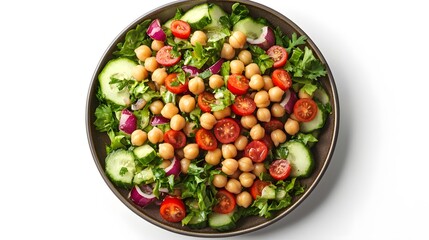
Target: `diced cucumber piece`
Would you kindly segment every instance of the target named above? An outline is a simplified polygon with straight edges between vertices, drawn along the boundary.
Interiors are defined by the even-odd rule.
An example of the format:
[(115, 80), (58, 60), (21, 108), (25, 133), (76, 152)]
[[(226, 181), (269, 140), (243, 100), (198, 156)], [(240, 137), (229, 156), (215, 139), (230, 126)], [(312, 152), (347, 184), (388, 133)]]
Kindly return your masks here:
[(118, 105), (123, 106), (127, 106), (130, 101), (130, 94), (127, 88), (120, 90), (117, 88), (116, 84), (110, 84), (111, 78), (114, 75), (116, 75), (125, 79), (130, 79), (132, 75), (132, 69), (138, 64), (133, 61), (129, 59), (125, 58), (118, 58), (109, 61), (105, 66), (101, 72), (98, 77), (100, 85), (100, 87), (105, 99), (110, 101)]
[(147, 184), (150, 183), (154, 182), (154, 176), (153, 172), (151, 168), (146, 168), (140, 171), (141, 172), (136, 173), (133, 179), (133, 183), (136, 185), (139, 185), (143, 183)]
[(275, 199), (276, 197), (276, 191), (274, 187), (275, 186), (269, 185), (264, 187), (261, 193), (261, 197), (267, 199)]
[(134, 154), (139, 162), (143, 164), (143, 165), (147, 165), (149, 163), (155, 158), (157, 154), (156, 152), (150, 145), (146, 144), (135, 148), (133, 151)]
[(209, 13), (209, 5), (206, 3), (195, 6), (187, 11), (181, 18), (181, 20), (188, 22), (193, 30), (198, 30), (202, 29), (208, 25), (211, 21), (211, 19)]
[(262, 29), (265, 25), (255, 21), (252, 17), (247, 17), (237, 22), (233, 27), (233, 31), (239, 31), (245, 34), (247, 38), (252, 39), (257, 39), (262, 33)]
[(314, 161), (310, 151), (306, 146), (306, 145), (301, 142), (297, 141), (290, 141), (286, 143), (286, 147), (288, 150), (288, 155), (287, 159), (291, 165), (291, 170), (290, 177), (306, 177), (310, 175), (313, 169)]
[(236, 224), (233, 217), (235, 212), (234, 211), (232, 212), (227, 214), (223, 214), (214, 212), (210, 214), (208, 218), (208, 222), (210, 227), (219, 231), (227, 231), (232, 229), (235, 228)]
[(105, 160), (105, 165), (106, 175), (110, 178), (113, 183), (119, 187), (130, 188), (132, 187), (132, 183), (133, 179), (136, 169), (133, 153), (123, 149), (119, 149), (110, 153)]
[(314, 119), (308, 122), (304, 122), (300, 123), (300, 131), (304, 133), (308, 133), (321, 128), (324, 126), (326, 119), (326, 114), (318, 105), (318, 110), (316, 115)]

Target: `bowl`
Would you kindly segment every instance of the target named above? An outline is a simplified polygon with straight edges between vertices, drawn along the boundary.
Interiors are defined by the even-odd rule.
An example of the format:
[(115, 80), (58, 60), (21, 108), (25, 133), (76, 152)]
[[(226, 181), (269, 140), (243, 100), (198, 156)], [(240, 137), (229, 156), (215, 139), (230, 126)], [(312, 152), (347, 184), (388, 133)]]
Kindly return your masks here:
[(232, 1), (226, 0), (209, 1), (201, 0), (193, 1), (178, 1), (172, 2), (157, 8), (141, 16), (128, 26), (114, 39), (101, 58), (92, 77), (89, 88), (86, 105), (86, 128), (89, 145), (95, 164), (106, 184), (116, 196), (124, 204), (132, 211), (143, 219), (153, 224), (169, 231), (181, 234), (199, 237), (224, 237), (242, 234), (254, 231), (265, 227), (281, 219), (298, 207), (310, 194), (314, 189), (322, 177), (328, 166), (336, 144), (339, 126), (339, 108), (337, 92), (334, 79), (327, 63), (322, 54), (310, 38), (307, 41), (307, 45), (313, 52), (316, 57), (326, 66), (327, 75), (319, 79), (330, 97), (332, 108), (332, 112), (328, 117), (326, 124), (318, 138), (319, 142), (311, 149), (315, 162), (315, 168), (311, 176), (300, 181), (306, 186), (305, 192), (301, 195), (293, 199), (293, 203), (288, 207), (274, 214), (272, 218), (268, 219), (260, 217), (249, 217), (240, 219), (235, 229), (227, 232), (220, 232), (209, 228), (199, 229), (191, 229), (178, 223), (170, 223), (163, 220), (159, 214), (159, 206), (151, 205), (145, 208), (141, 208), (131, 202), (128, 197), (128, 191), (116, 187), (107, 177), (105, 173), (105, 164), (104, 160), (106, 156), (105, 146), (110, 143), (109, 139), (106, 133), (101, 133), (95, 130), (94, 124), (95, 118), (94, 113), (98, 103), (96, 96), (99, 84), (98, 79), (98, 75), (106, 63), (113, 58), (112, 54), (115, 50), (117, 43), (123, 41), (127, 31), (136, 27), (137, 24), (148, 18), (153, 19), (158, 18), (163, 22), (174, 16), (176, 9), (180, 8), (187, 10), (200, 3), (207, 2), (214, 2), (229, 12), (233, 3), (238, 2), (246, 5), (253, 17), (264, 17), (275, 26), (279, 26), (283, 32), (290, 36), (294, 31), (299, 35), (309, 36), (304, 31), (289, 19), (278, 12), (268, 7), (258, 3), (244, 0), (236, 0)]

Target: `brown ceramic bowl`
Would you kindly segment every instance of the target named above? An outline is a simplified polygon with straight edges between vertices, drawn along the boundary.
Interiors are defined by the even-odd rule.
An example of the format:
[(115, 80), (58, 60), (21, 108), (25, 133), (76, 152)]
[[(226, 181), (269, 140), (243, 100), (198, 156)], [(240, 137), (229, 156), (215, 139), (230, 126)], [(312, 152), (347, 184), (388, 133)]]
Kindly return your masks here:
[(330, 96), (332, 107), (332, 113), (328, 118), (327, 122), (319, 138), (319, 142), (312, 149), (316, 165), (314, 173), (309, 177), (300, 181), (307, 186), (304, 193), (293, 200), (293, 204), (287, 208), (275, 214), (271, 219), (267, 219), (259, 217), (251, 217), (240, 219), (236, 229), (226, 232), (219, 232), (209, 228), (199, 229), (191, 229), (187, 227), (182, 227), (180, 223), (175, 224), (164, 221), (160, 216), (158, 206), (149, 206), (143, 209), (132, 203), (127, 197), (128, 191), (116, 187), (107, 177), (105, 173), (105, 160), (106, 155), (105, 146), (110, 143), (107, 134), (96, 131), (93, 124), (95, 120), (94, 112), (99, 103), (98, 102), (96, 96), (97, 89), (99, 85), (98, 79), (98, 75), (104, 66), (112, 57), (112, 52), (115, 50), (117, 43), (123, 41), (127, 31), (133, 28), (139, 23), (148, 18), (152, 19), (159, 18), (163, 21), (170, 19), (174, 15), (177, 8), (181, 8), (185, 10), (189, 9), (193, 6), (205, 2), (214, 2), (219, 5), (229, 13), (233, 2), (240, 2), (246, 5), (254, 17), (264, 17), (275, 26), (279, 26), (283, 32), (289, 35), (295, 32), (299, 35), (307, 35), (299, 27), (286, 17), (272, 9), (258, 3), (244, 0), (236, 0), (232, 1), (226, 0), (209, 1), (201, 0), (193, 1), (178, 1), (170, 3), (155, 9), (142, 16), (125, 28), (113, 41), (102, 57), (92, 77), (87, 98), (86, 115), (86, 125), (89, 144), (95, 163), (101, 175), (108, 186), (119, 199), (131, 210), (145, 220), (167, 230), (181, 234), (202, 237), (223, 237), (237, 235), (257, 230), (267, 226), (277, 221), (285, 216), (295, 209), (299, 204), (303, 202), (316, 186), (327, 168), (334, 151), (339, 127), (339, 111), (338, 98), (333, 77), (327, 64), (321, 53), (311, 39), (308, 39), (307, 46), (311, 48), (315, 54), (325, 65), (327, 69), (327, 76), (320, 80)]

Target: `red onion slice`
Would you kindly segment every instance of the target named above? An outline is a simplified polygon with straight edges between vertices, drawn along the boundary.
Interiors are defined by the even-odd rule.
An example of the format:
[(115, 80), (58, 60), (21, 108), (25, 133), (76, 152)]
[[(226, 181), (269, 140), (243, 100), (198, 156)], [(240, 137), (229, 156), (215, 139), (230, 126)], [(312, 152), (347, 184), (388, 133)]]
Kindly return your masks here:
[(190, 74), (190, 77), (194, 77), (198, 75), (200, 73), (199, 69), (193, 66), (190, 66), (186, 65), (182, 67), (183, 71)]
[(160, 125), (163, 124), (169, 123), (170, 120), (162, 116), (154, 116), (151, 121), (151, 125), (154, 126)]
[(157, 198), (155, 196), (153, 193), (149, 194), (146, 193), (141, 190), (139, 186), (134, 186), (129, 193), (129, 195), (128, 197), (136, 204), (141, 207), (144, 207), (148, 205)]
[(159, 19), (156, 19), (152, 21), (152, 22), (149, 26), (146, 33), (149, 34), (147, 35), (153, 39), (153, 40), (164, 41), (166, 40), (166, 35), (164, 31), (162, 29), (161, 24)]
[(269, 48), (275, 44), (275, 36), (273, 30), (267, 26), (265, 26), (262, 28), (262, 32), (260, 36), (256, 39), (251, 39), (247, 38), (247, 42), (251, 44), (256, 45), (260, 47), (265, 50), (269, 49)]
[(208, 69), (212, 74), (216, 74), (220, 72), (222, 64), (223, 64), (225, 60), (222, 58), (221, 58), (217, 61), (216, 61), (213, 65), (208, 68)]
[(281, 106), (284, 107), (284, 108), (288, 114), (291, 114), (293, 112), (293, 108), (295, 103), (298, 99), (295, 92), (293, 90), (289, 89), (285, 92), (285, 96), (284, 98), (280, 103)]
[(166, 173), (167, 176), (172, 175), (178, 176), (181, 171), (181, 167), (180, 162), (176, 157), (174, 157), (171, 163), (168, 167), (164, 169)]
[(137, 127), (137, 118), (132, 112), (127, 109), (123, 109), (125, 110), (122, 110), (120, 119), (119, 128), (122, 131), (128, 134), (131, 134)]

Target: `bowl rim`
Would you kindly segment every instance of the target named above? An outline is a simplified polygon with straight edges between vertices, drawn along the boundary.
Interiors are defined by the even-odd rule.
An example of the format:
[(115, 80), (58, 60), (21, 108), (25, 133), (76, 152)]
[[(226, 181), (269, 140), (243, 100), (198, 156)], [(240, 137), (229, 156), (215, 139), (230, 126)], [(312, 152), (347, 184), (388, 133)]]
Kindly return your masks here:
[[(243, 0), (177, 0), (162, 5), (147, 12), (141, 15), (124, 28), (113, 40), (105, 50), (98, 63), (91, 78), (87, 95), (85, 111), (85, 118), (87, 138), (93, 159), (100, 174), (105, 182), (118, 199), (137, 215), (149, 222), (168, 231), (194, 237), (229, 237), (252, 232), (266, 227), (282, 219), (300, 205), (312, 192), (316, 187), (325, 173), (330, 163), (334, 153), (339, 132), (340, 116), (340, 108), (337, 90), (333, 75), (327, 62), (320, 50), (312, 40), (300, 27), (287, 17), (281, 13), (265, 5), (256, 2)], [(237, 2), (269, 12), (276, 16), (292, 28), (300, 35), (305, 35), (307, 38), (307, 43), (321, 62), (325, 65), (327, 74), (326, 78), (329, 82), (332, 95), (332, 110), (333, 126), (331, 143), (327, 152), (327, 156), (319, 172), (301, 197), (290, 205), (279, 214), (258, 225), (244, 229), (225, 232), (212, 232), (208, 233), (188, 231), (170, 226), (157, 221), (144, 214), (132, 204), (128, 202), (107, 177), (104, 173), (104, 169), (99, 162), (95, 147), (91, 130), (91, 119), (90, 104), (94, 96), (90, 95), (98, 85), (98, 74), (106, 58), (109, 57), (111, 48), (116, 46), (116, 43), (133, 27), (149, 16), (166, 8), (183, 3), (191, 2), (195, 5), (207, 2)]]

